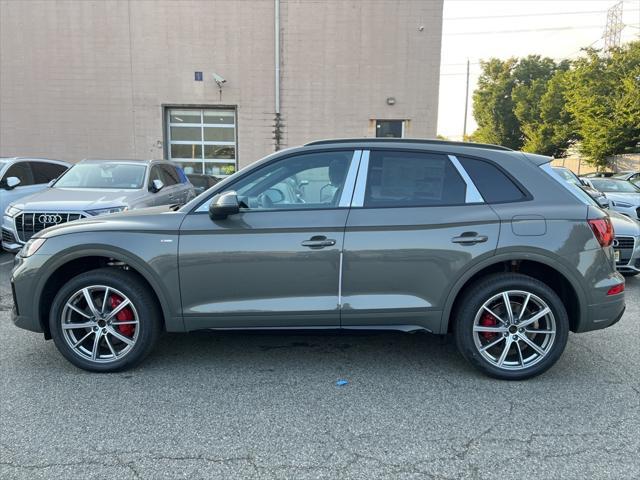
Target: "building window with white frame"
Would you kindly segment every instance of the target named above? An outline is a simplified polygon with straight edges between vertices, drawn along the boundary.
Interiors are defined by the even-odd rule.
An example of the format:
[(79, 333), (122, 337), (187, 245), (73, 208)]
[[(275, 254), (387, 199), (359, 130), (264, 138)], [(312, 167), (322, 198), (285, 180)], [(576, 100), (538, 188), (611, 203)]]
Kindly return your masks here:
[(405, 133), (405, 120), (382, 120), (378, 119), (380, 120), (376, 120), (376, 137), (381, 138), (403, 138)]
[(167, 155), (170, 160), (181, 165), (186, 173), (203, 173), (208, 175), (223, 176), (229, 175), (235, 172), (237, 167), (236, 154), (236, 112), (232, 109), (226, 109), (166, 108), (167, 130)]

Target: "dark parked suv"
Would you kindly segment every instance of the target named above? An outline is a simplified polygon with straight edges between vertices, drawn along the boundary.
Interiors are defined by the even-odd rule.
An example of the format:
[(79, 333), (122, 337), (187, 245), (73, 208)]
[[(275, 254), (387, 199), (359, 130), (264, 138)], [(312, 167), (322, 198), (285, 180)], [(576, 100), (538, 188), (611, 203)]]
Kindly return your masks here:
[(17, 256), (12, 276), (15, 324), (53, 339), (60, 352), (75, 365), (92, 371), (111, 371), (132, 366), (150, 352), (161, 330), (176, 332), (203, 329), (375, 329), (453, 333), (462, 356), (486, 374), (505, 379), (521, 379), (542, 373), (556, 362), (565, 347), (569, 333), (608, 328), (624, 315), (624, 278), (616, 271), (612, 248), (613, 232), (608, 215), (583, 191), (561, 180), (549, 165), (550, 158), (487, 145), (418, 140), (364, 139), (320, 141), (274, 154), (225, 179), (181, 208), (158, 207), (77, 221), (50, 228), (36, 234)]

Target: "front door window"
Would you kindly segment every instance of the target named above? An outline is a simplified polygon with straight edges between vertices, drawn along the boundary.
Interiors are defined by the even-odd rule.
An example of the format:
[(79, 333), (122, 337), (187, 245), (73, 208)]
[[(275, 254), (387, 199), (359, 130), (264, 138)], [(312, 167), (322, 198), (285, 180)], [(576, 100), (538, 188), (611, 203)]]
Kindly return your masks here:
[(256, 171), (232, 185), (230, 189), (236, 191), (242, 207), (246, 210), (268, 210), (337, 208), (341, 196), (354, 151), (334, 151), (304, 154), (290, 157)]

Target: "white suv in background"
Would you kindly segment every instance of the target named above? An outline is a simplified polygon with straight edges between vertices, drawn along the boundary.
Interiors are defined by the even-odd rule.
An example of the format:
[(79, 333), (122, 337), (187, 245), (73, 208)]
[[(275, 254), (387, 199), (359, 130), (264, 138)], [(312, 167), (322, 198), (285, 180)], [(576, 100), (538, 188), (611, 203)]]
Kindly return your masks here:
[[(30, 158), (14, 157), (12, 158), (0, 158), (0, 212), (4, 213), (9, 204), (18, 200), (23, 197), (36, 193), (47, 188), (47, 184), (65, 172), (72, 165), (63, 161), (39, 158)], [(9, 240), (8, 233), (3, 230), (1, 238)]]

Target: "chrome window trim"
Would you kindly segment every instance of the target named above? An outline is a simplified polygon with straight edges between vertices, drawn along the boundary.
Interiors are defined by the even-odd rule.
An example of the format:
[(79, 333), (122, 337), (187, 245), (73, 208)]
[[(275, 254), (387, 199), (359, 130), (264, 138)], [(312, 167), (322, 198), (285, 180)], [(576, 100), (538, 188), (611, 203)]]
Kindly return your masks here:
[(465, 203), (485, 203), (485, 201), (472, 180), (455, 155), (448, 155), (448, 157), (456, 169), (463, 179), (467, 187), (466, 192)]
[(363, 207), (366, 188), (366, 183), (368, 174), (370, 150), (364, 150), (361, 155), (359, 168), (351, 204), (351, 207)]
[(353, 196), (357, 175), (362, 154), (362, 150), (355, 150), (351, 161), (349, 169), (345, 178), (345, 181), (340, 199), (338, 203), (338, 207), (350, 207)]

